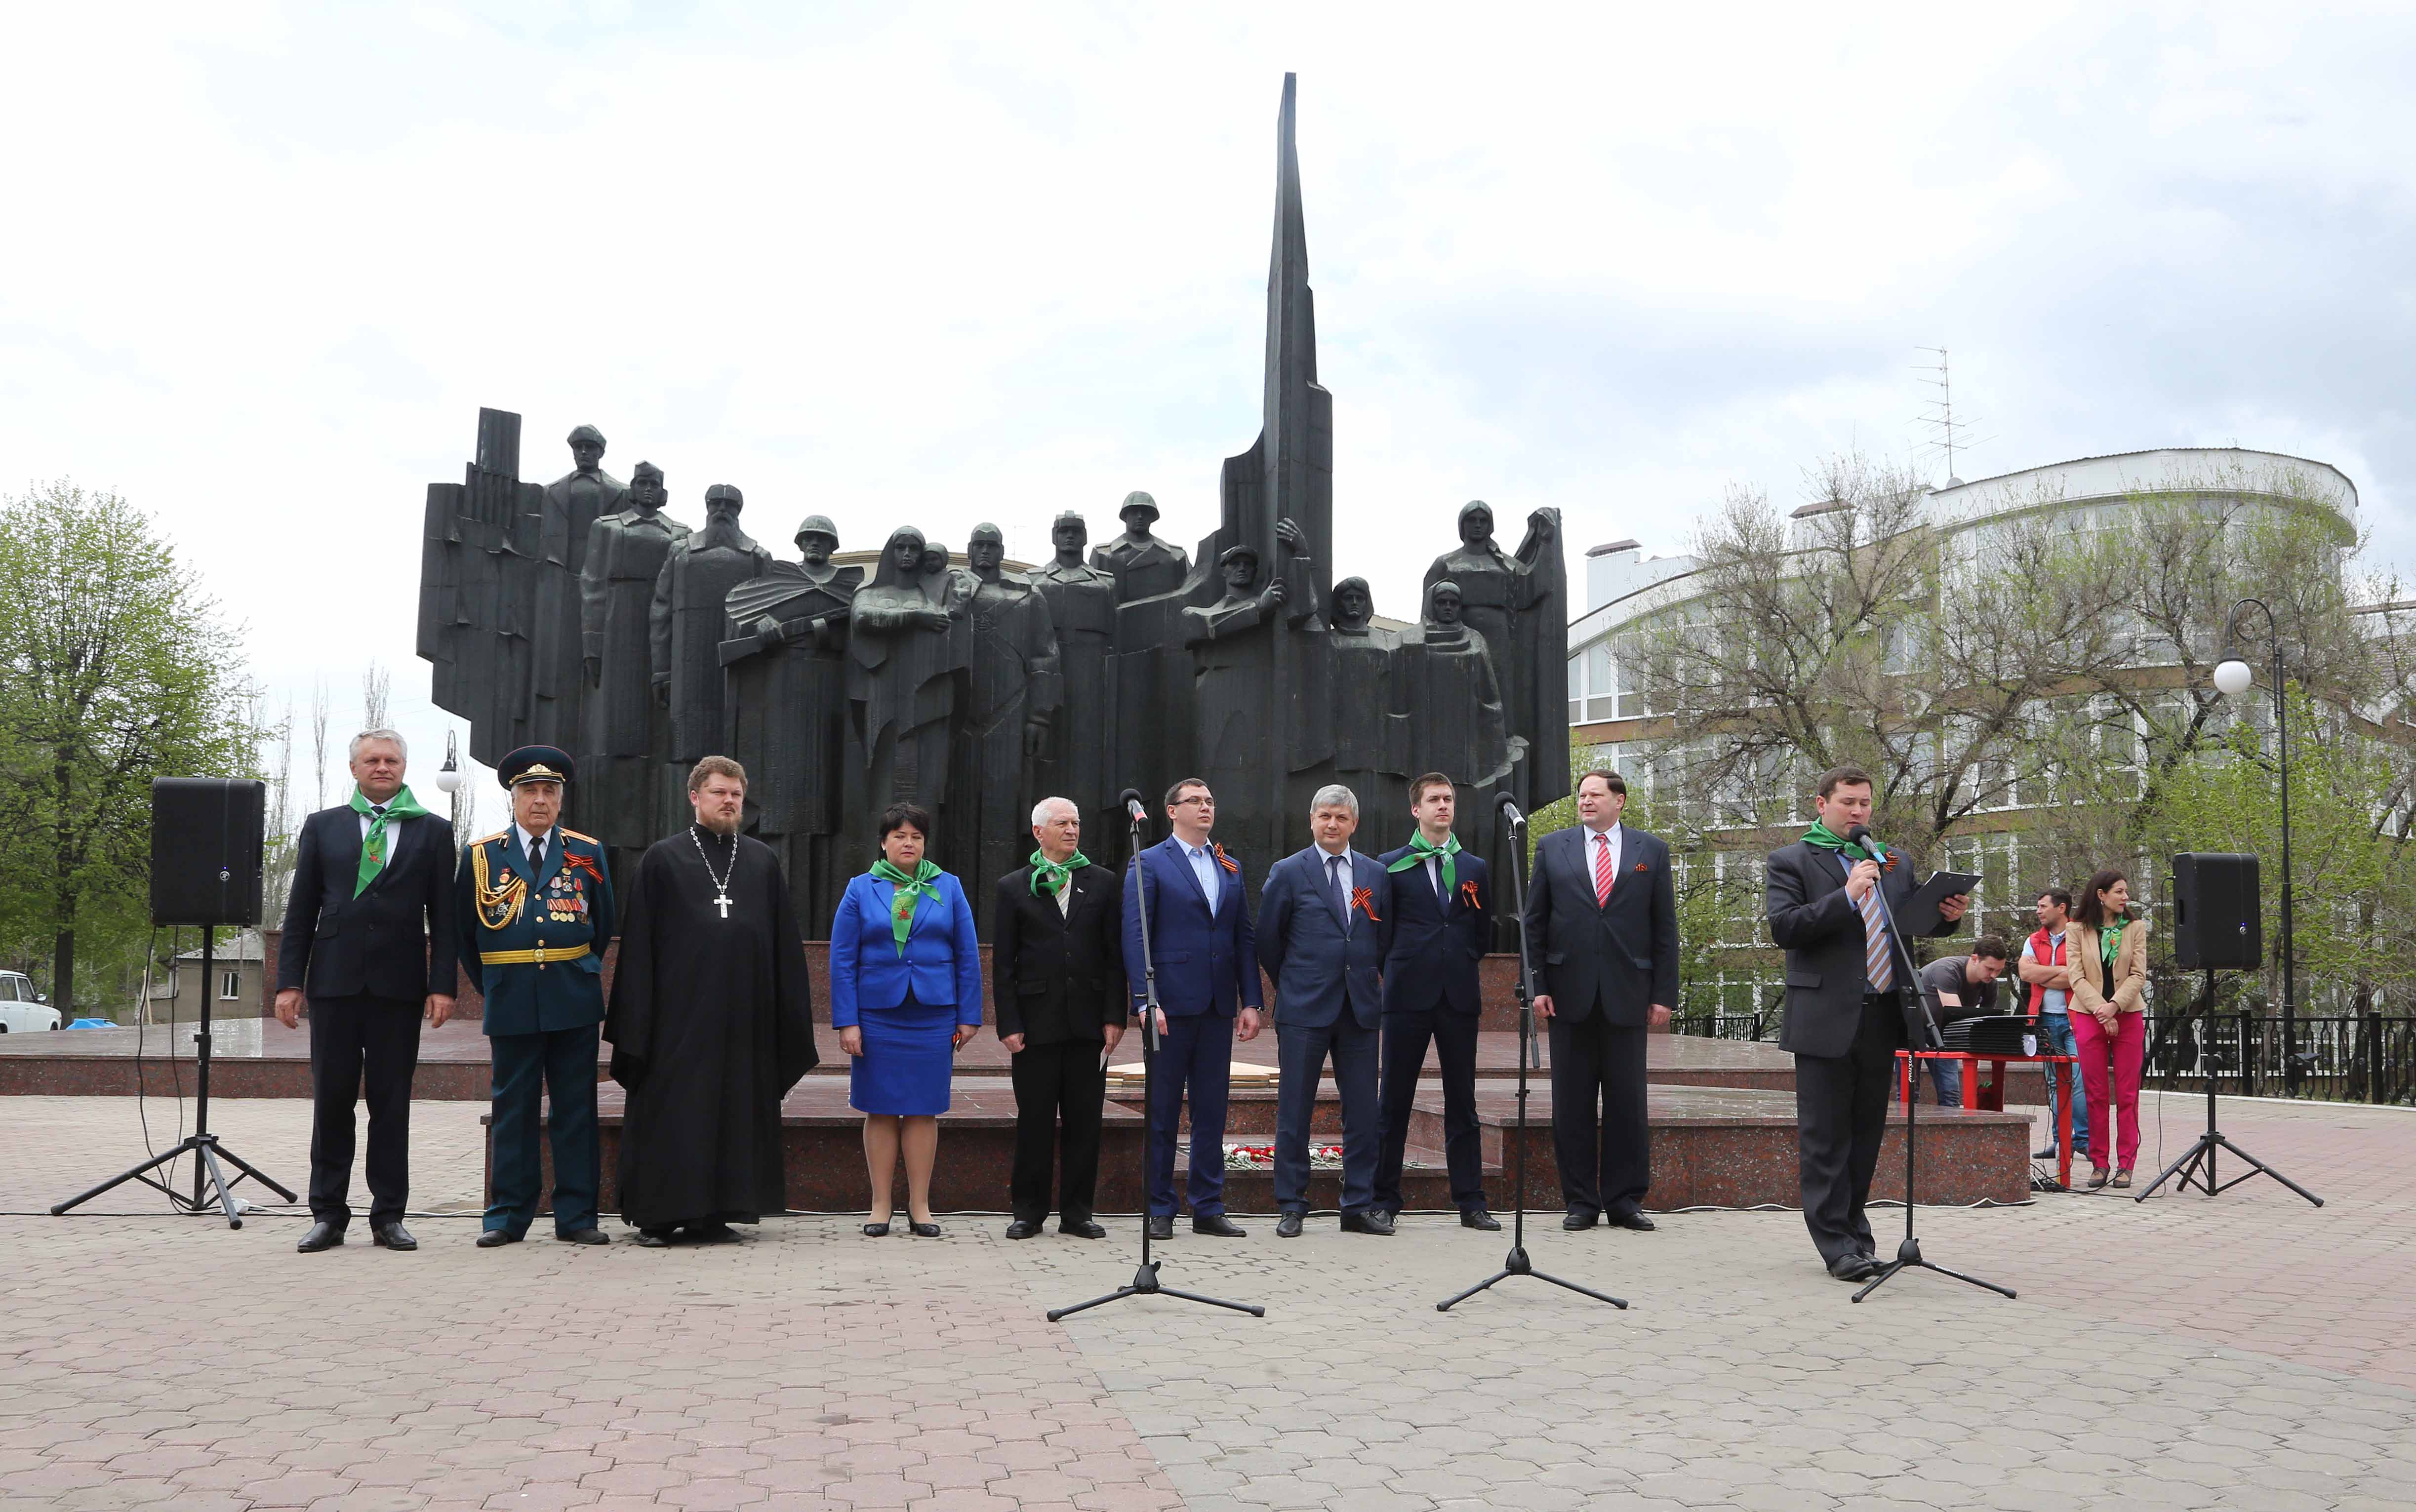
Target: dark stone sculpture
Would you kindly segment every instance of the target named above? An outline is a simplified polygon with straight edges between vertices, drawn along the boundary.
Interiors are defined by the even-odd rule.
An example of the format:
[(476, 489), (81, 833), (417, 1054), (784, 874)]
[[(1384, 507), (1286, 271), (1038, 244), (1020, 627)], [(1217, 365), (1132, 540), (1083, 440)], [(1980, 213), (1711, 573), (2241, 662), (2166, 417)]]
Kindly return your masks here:
[(748, 827), (779, 855), (799, 916), (825, 927), (848, 878), (860, 868), (842, 853), (842, 799), (846, 772), (846, 645), (853, 599), (865, 576), (861, 566), (835, 567), (830, 560), (839, 542), (835, 524), (816, 514), (802, 522), (794, 537), (801, 562), (773, 561), (763, 575), (732, 587), (726, 600), (726, 635), (717, 651), (724, 672), (725, 751), (747, 768)]
[(1435, 559), (1425, 577), (1427, 591), (1447, 578), (1460, 589), (1466, 627), (1484, 640), (1501, 681), (1502, 702), (1510, 733), (1523, 737), (1532, 761), (1519, 763), (1505, 787), (1527, 812), (1567, 794), (1566, 641), (1566, 581), (1557, 509), (1538, 509), (1530, 515), (1528, 532), (1515, 555), (1504, 555), (1493, 540), (1493, 511), (1480, 500), (1463, 507), (1458, 516), (1459, 547)]
[(1028, 847), (1029, 806), (1044, 793), (1067, 795), (1121, 838), (1110, 795), (1128, 784), (1155, 798), (1176, 777), (1204, 776), (1217, 793), (1219, 839), (1257, 871), (1307, 842), (1307, 796), (1325, 780), (1347, 782), (1362, 798), (1365, 847), (1392, 846), (1407, 832), (1406, 778), (1438, 768), (1459, 783), (1462, 843), (1501, 860), (1492, 793), (1507, 790), (1531, 810), (1567, 793), (1565, 677), (1567, 588), (1557, 514), (1537, 510), (1515, 553), (1496, 545), (1489, 507), (1461, 510), (1458, 545), (1432, 564), (1419, 628), (1378, 619), (1364, 579), (1333, 580), (1332, 398), (1319, 382), (1295, 133), (1295, 81), (1287, 75), (1281, 99), (1260, 436), (1222, 466), (1217, 526), (1190, 552), (1153, 534), (1159, 507), (1145, 491), (1125, 497), (1122, 533), (1093, 550), (1079, 514), (1055, 521), (1052, 561), (1025, 579), (1006, 572), (998, 531), (977, 531), (961, 570), (917, 530), (897, 530), (871, 572), (833, 567), (838, 533), (819, 515), (798, 529), (801, 563), (779, 563), (738, 531), (739, 491), (712, 489), (703, 528), (689, 533), (663, 517), (660, 473), (647, 466), (627, 491), (601, 471), (602, 435), (573, 431), (576, 471), (547, 488), (519, 479), (520, 416), (482, 409), (476, 457), (461, 483), (429, 487), (417, 636), (438, 705), (472, 722), (471, 755), (485, 763), (536, 738), (574, 745), (583, 759), (581, 823), (625, 854), (678, 825), (680, 779), (697, 756), (724, 750), (749, 767), (750, 828), (780, 853), (808, 930), (824, 929), (841, 885), (872, 857), (877, 813), (908, 798), (936, 813), (933, 859), (962, 875), (978, 907)]
[[(971, 634), (957, 770), (963, 774), (950, 810), (951, 853), (978, 878), (995, 878), (1021, 864), (1031, 849), (1030, 810), (1039, 796), (1032, 778), (1063, 700), (1058, 643), (1047, 600), (1026, 578), (1004, 572), (1004, 535), (994, 523), (977, 525), (968, 544), (969, 570), (955, 576), (965, 597), (962, 617)], [(969, 895), (979, 921), (986, 924), (990, 898)]]
[(581, 575), (581, 645), (585, 693), (583, 736), (577, 746), (582, 813), (591, 831), (629, 866), (672, 826), (662, 808), (665, 767), (672, 758), (669, 711), (653, 697), (650, 611), (656, 585), (672, 551), (690, 536), (687, 526), (661, 513), (668, 497), (662, 470), (643, 461), (634, 468), (622, 509), (599, 516), (590, 523)]
[(732, 485), (717, 484), (706, 490), (706, 524), (670, 548), (650, 605), (651, 664), (656, 695), (671, 712), (672, 766), (684, 769), (708, 754), (719, 754), (726, 735), (723, 676), (719, 649), (725, 636), (727, 600), (733, 587), (768, 571), (774, 558), (738, 528), (744, 495)]
[(588, 683), (583, 673), (583, 565), (594, 521), (627, 507), (625, 484), (599, 469), (607, 443), (596, 427), (581, 424), (568, 434), (575, 470), (545, 487), (540, 513), (536, 600), (532, 616), (530, 741), (577, 751), (586, 736), (582, 710)]
[[(956, 715), (958, 676), (965, 665), (964, 646), (952, 608), (960, 591), (943, 564), (935, 569), (922, 532), (900, 526), (885, 545), (872, 580), (857, 590), (851, 606), (847, 674), (852, 754), (848, 808), (854, 856), (862, 866), (877, 854), (876, 828), (879, 811), (893, 802), (912, 801), (939, 813), (951, 794), (951, 725)], [(954, 870), (956, 841), (944, 825), (934, 859)]]
[(1054, 558), (1031, 577), (1047, 604), (1056, 638), (1065, 701), (1038, 767), (1040, 794), (1065, 796), (1082, 808), (1086, 824), (1096, 823), (1121, 786), (1111, 762), (1118, 703), (1114, 660), (1119, 582), (1112, 571), (1083, 564), (1088, 527), (1080, 514), (1061, 512), (1051, 529)]

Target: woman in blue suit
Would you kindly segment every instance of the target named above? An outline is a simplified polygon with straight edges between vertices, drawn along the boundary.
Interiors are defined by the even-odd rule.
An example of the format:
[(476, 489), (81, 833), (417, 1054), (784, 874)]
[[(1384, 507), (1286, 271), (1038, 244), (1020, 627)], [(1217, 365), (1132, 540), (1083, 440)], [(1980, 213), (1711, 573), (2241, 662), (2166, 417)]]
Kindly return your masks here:
[(864, 1142), (871, 1187), (869, 1236), (884, 1236), (890, 1230), (894, 1175), (902, 1146), (906, 1164), (910, 1227), (917, 1237), (941, 1233), (929, 1212), (929, 1184), (936, 1153), (937, 1116), (949, 1106), (954, 1051), (972, 1039), (982, 1022), (982, 975), (974, 915), (957, 878), (924, 859), (932, 817), (920, 806), (900, 803), (887, 808), (881, 819), (882, 859), (849, 884), (832, 923), (829, 958), (834, 1025), (852, 1062), (851, 1106), (866, 1113)]

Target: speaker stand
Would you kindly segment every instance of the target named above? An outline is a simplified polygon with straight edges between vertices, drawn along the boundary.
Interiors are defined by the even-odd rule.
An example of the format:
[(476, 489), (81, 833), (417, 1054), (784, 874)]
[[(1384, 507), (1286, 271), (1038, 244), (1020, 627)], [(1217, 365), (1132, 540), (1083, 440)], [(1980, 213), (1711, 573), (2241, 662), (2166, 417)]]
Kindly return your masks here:
[[(2230, 1142), (2218, 1128), (2215, 1087), (2211, 1065), (2201, 1065), (2207, 1105), (2207, 1126), (2188, 1149), (2134, 1198), (2142, 1203), (2168, 1181), (2175, 1181), (2177, 1192), (2195, 1186), (2210, 1198), (2263, 1173), (2318, 1208), (2324, 1201)], [(2201, 1015), (2209, 1034), (2199, 1041), (2203, 1048), (2211, 1037), (2215, 992), (2214, 968), (2207, 968)], [(2228, 1151), (2250, 1168), (2227, 1180), (2219, 1180), (2216, 1165), (2218, 1151)]]
[[(179, 1212), (195, 1214), (219, 1209), (231, 1229), (242, 1228), (241, 1205), (233, 1194), (233, 1187), (248, 1175), (276, 1193), (286, 1203), (296, 1202), (296, 1195), (227, 1148), (208, 1129), (209, 1087), (215, 927), (204, 925), (197, 1034), (197, 1101), (195, 1132), (166, 1151), (50, 1209), (53, 1216), (61, 1215), (128, 1181), (138, 1181), (165, 1194)], [(189, 1197), (153, 1173), (181, 1156), (190, 1153), (194, 1157), (192, 1190)], [(236, 1168), (238, 1173), (230, 1180), (220, 1160)]]

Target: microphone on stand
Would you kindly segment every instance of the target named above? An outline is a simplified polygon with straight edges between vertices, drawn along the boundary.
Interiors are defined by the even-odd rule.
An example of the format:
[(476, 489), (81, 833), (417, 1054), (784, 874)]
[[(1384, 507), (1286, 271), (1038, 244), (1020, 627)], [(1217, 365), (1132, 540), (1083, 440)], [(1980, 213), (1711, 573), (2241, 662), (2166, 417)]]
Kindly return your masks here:
[(1514, 797), (1508, 794), (1501, 794), (1497, 799), (1497, 809), (1511, 824), (1522, 827), (1526, 824), (1526, 817), (1519, 809)]
[(1874, 836), (1865, 824), (1857, 824), (1850, 826), (1845, 838), (1849, 842), (1862, 846), (1870, 853), (1873, 859), (1884, 861), (1886, 853), (1882, 843)]
[(1146, 824), (1148, 815), (1142, 796), (1138, 789), (1128, 787), (1120, 794), (1118, 801), (1124, 807), (1131, 820), (1137, 824)]

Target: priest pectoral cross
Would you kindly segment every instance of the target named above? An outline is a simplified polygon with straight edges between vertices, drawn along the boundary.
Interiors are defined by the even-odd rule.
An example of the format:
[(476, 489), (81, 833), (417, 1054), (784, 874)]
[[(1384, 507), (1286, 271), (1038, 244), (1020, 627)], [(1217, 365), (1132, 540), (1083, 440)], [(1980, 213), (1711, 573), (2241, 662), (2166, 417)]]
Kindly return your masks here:
[(717, 894), (714, 901), (719, 912), (719, 916), (723, 919), (728, 919), (731, 901), (725, 893)]

